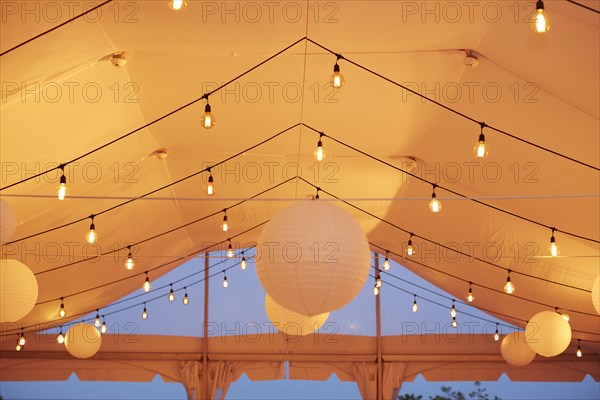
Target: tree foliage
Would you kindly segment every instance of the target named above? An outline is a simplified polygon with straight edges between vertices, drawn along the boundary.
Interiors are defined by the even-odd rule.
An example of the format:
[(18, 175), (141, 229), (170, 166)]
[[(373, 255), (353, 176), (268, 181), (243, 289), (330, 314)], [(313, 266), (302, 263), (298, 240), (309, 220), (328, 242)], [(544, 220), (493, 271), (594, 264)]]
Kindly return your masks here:
[[(452, 387), (446, 386), (441, 387), (442, 394), (434, 396), (429, 396), (429, 400), (501, 400), (498, 396), (490, 397), (489, 393), (487, 393), (487, 389), (483, 388), (481, 382), (477, 381), (474, 383), (475, 389), (465, 395), (465, 394), (459, 391), (453, 391)], [(424, 400), (422, 395), (409, 394), (399, 395), (398, 400)]]

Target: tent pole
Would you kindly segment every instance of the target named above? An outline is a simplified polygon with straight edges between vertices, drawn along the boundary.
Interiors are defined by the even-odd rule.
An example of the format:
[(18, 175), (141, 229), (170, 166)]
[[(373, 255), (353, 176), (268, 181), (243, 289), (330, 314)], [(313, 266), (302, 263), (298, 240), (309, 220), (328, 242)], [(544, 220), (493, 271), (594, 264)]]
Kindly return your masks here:
[[(377, 400), (383, 400), (383, 376), (382, 353), (381, 323), (381, 296), (382, 292), (380, 291), (379, 295), (375, 296), (376, 304), (376, 321), (377, 343), (377, 375), (376, 379), (377, 391)], [(378, 277), (380, 272), (379, 263), (379, 254), (375, 252), (375, 260), (376, 277)]]
[(207, 251), (204, 255), (204, 310), (203, 333), (203, 355), (202, 359), (203, 363), (202, 386), (202, 398), (209, 400), (208, 375), (208, 336), (209, 300), (209, 252)]

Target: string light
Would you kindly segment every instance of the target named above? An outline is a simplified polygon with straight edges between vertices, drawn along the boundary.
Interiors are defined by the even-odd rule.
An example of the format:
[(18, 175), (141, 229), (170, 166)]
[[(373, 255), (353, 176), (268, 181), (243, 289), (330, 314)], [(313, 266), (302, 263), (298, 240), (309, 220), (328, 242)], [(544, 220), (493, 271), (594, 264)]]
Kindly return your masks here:
[(436, 213), (440, 211), (442, 209), (442, 205), (440, 201), (436, 198), (435, 188), (437, 187), (437, 184), (433, 184), (433, 190), (431, 198), (433, 198), (432, 199), (429, 204), (429, 208), (432, 212)]
[(375, 281), (375, 285), (378, 289), (379, 288), (382, 286), (382, 281), (380, 277), (379, 271), (378, 270), (377, 275)]
[(380, 290), (376, 283), (373, 289), (373, 294), (376, 296), (378, 296), (380, 292)]
[(101, 326), (101, 322), (100, 318), (99, 311), (100, 310), (96, 309), (96, 315), (95, 319), (94, 324), (96, 327), (100, 327)]
[(457, 312), (455, 306), (455, 302), (456, 301), (452, 300), (452, 306), (450, 312), (450, 316), (454, 318), (457, 316)]
[(61, 164), (59, 167), (62, 173), (61, 178), (60, 176), (59, 186), (57, 192), (58, 201), (59, 200), (64, 200), (66, 196), (67, 192), (66, 177), (64, 173), (64, 164)]
[(388, 258), (388, 252), (386, 252), (386, 256), (384, 261), (383, 264), (383, 268), (386, 272), (387, 271), (391, 268), (391, 265)]
[(243, 271), (244, 270), (247, 268), (247, 262), (243, 252), (242, 253), (242, 258), (240, 263), (240, 267)]
[(24, 335), (23, 328), (21, 328), (21, 331), (20, 336), (18, 340), (18, 345), (20, 345), (22, 347), (26, 345), (26, 339)]
[(64, 298), (61, 297), (60, 299), (61, 301), (60, 307), (58, 312), (58, 316), (61, 318), (63, 318), (67, 315), (66, 310), (64, 304)]
[(544, 4), (542, 0), (538, 0), (536, 3), (536, 12), (532, 18), (530, 23), (532, 30), (536, 33), (545, 33), (550, 29), (551, 23), (549, 15), (545, 11)]
[(482, 159), (486, 157), (488, 155), (489, 151), (489, 147), (486, 145), (485, 140), (485, 136), (483, 132), (483, 128), (488, 125), (486, 125), (484, 122), (480, 123), (481, 131), (479, 136), (478, 141), (474, 147), (473, 151), (475, 156)]
[(558, 308), (559, 307), (555, 307), (555, 311), (560, 315), (561, 315), (566, 322), (569, 322), (570, 318), (570, 316), (566, 313), (561, 313)]
[(415, 254), (415, 250), (413, 246), (412, 239), (413, 235), (411, 232), (410, 236), (409, 240), (408, 240), (406, 252), (408, 256), (411, 256)]
[(16, 352), (17, 351), (21, 351), (22, 347), (21, 346), (18, 342), (17, 340), (17, 343), (15, 347)]
[(222, 230), (223, 232), (227, 232), (229, 229), (229, 227), (227, 213), (226, 209), (223, 210), (224, 214), (222, 225)]
[(104, 315), (102, 316), (103, 320), (100, 331), (101, 331), (102, 334), (105, 334), (107, 331), (107, 326), (105, 320)]
[(451, 326), (455, 328), (458, 326), (457, 322), (456, 317), (452, 317), (452, 319)]
[(414, 299), (412, 307), (412, 310), (415, 314), (418, 310), (417, 297), (418, 296), (414, 295)]
[(508, 294), (511, 294), (515, 292), (515, 285), (511, 282), (510, 275), (511, 270), (509, 268), (506, 283), (504, 286), (504, 292)]
[(131, 246), (127, 246), (128, 251), (128, 255), (125, 261), (124, 262), (124, 266), (125, 266), (127, 270), (133, 270), (134, 266), (135, 266), (135, 262), (132, 257)]
[(552, 232), (550, 240), (550, 252), (551, 256), (555, 257), (559, 254), (555, 239), (554, 234), (554, 233), (556, 229), (555, 228), (551, 228)]
[(314, 153), (315, 157), (316, 157), (317, 161), (322, 161), (325, 157), (325, 153), (323, 148), (322, 139), (322, 138), (324, 135), (325, 134), (321, 133), (320, 134), (316, 149)]
[(206, 97), (207, 101), (207, 103), (205, 107), (205, 112), (202, 118), (202, 124), (204, 128), (209, 129), (213, 127), (215, 123), (215, 120), (211, 113), (211, 107), (209, 103), (208, 102), (208, 97)]
[(210, 167), (208, 170), (209, 174), (208, 181), (207, 190), (207, 195), (210, 196), (214, 195), (215, 191), (214, 190), (214, 179), (211, 172), (211, 171)]
[(64, 335), (62, 331), (62, 325), (59, 329), (59, 333), (56, 339), (57, 343), (60, 344), (64, 344)]
[(472, 284), (473, 283), (469, 282), (469, 287), (468, 294), (466, 298), (468, 302), (473, 302), (475, 298), (472, 292)]
[(494, 341), (499, 341), (500, 336), (499, 331), (499, 325), (500, 324), (496, 323), (496, 328), (494, 336)]
[(168, 3), (170, 9), (177, 12), (185, 10), (187, 6), (187, 1), (185, 0), (169, 0)]
[(578, 339), (578, 345), (576, 353), (576, 356), (579, 358), (581, 358), (583, 354), (582, 355), (582, 351), (580, 345), (580, 339)]
[(343, 76), (340, 72), (340, 68), (338, 64), (338, 61), (343, 58), (342, 57), (341, 55), (337, 55), (336, 63), (335, 64), (333, 69), (333, 73), (330, 79), (330, 82), (333, 87), (333, 88), (338, 89), (342, 87), (345, 83), (345, 80)]
[(228, 239), (228, 245), (227, 256), (228, 258), (232, 258), (234, 257), (234, 253), (230, 239)]
[(91, 221), (90, 228), (86, 236), (86, 239), (87, 243), (92, 244), (96, 243), (98, 239), (98, 236), (95, 230), (94, 217), (93, 213), (90, 217)]
[(187, 291), (187, 289), (188, 288), (184, 287), (184, 296), (182, 300), (183, 304), (185, 305), (189, 304), (189, 299)]
[(146, 276), (146, 277), (145, 281), (143, 285), (143, 289), (145, 292), (149, 292), (151, 288), (150, 280), (149, 279), (148, 272), (145, 272)]
[(224, 276), (222, 284), (224, 288), (227, 288), (229, 285), (226, 274), (225, 270), (221, 271), (223, 272)]
[(146, 302), (143, 303), (144, 306), (143, 311), (141, 315), (142, 319), (146, 320), (148, 318), (148, 314), (146, 306)]
[(168, 300), (171, 302), (173, 302), (175, 300), (175, 296), (172, 284), (170, 284), (170, 291), (168, 296)]

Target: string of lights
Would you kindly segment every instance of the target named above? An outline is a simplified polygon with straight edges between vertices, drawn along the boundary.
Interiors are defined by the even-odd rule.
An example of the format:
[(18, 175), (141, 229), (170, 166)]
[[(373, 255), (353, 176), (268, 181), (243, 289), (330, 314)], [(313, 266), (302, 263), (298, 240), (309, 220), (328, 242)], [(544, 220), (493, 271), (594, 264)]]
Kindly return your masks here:
[[(59, 270), (88, 261), (93, 260), (112, 254), (117, 253), (125, 249), (129, 250), (127, 259), (125, 261), (126, 268), (131, 270), (135, 264), (132, 257), (131, 247), (139, 245), (167, 235), (174, 232), (210, 218), (217, 215), (221, 214), (223, 210), (219, 210), (173, 228), (159, 233), (141, 240), (136, 241), (109, 251), (104, 252), (96, 256), (85, 257), (79, 260), (68, 263), (35, 273), (36, 276)], [(295, 176), (274, 185), (251, 196), (243, 199), (231, 205), (224, 210), (233, 209), (251, 200), (261, 196), (280, 187), (289, 182), (298, 178)]]
[[(403, 169), (381, 159), (340, 140), (332, 136), (326, 134), (309, 125), (302, 123), (303, 126), (319, 134), (320, 143), (322, 137), (326, 137), (343, 146), (361, 154), (371, 159), (420, 181), (433, 186), (432, 203), (436, 201), (435, 189), (438, 188), (464, 199), (472, 201), (476, 203), (503, 213), (548, 229), (553, 232), (560, 232), (567, 235), (584, 240), (600, 244), (600, 240), (595, 239), (567, 231), (555, 228), (543, 223), (513, 212), (501, 208), (478, 199), (473, 198), (451, 189), (440, 185)], [(433, 208), (430, 202), (430, 207), (434, 213), (442, 210), (439, 204)]]

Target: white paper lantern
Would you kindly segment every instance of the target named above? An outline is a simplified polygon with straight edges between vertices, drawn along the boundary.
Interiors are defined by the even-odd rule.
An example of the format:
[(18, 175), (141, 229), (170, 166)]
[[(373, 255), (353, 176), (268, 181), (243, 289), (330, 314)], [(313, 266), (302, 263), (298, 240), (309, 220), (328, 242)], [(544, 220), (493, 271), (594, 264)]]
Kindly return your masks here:
[(501, 353), (506, 362), (514, 366), (519, 367), (527, 365), (533, 361), (536, 355), (536, 354), (525, 341), (525, 333), (521, 331), (516, 331), (505, 336), (501, 344)]
[(337, 206), (323, 200), (301, 200), (283, 210), (272, 218), (261, 233), (257, 246), (256, 270), (261, 283), (268, 294), (278, 303), (285, 308), (309, 316), (320, 314), (340, 308), (349, 303), (363, 287), (370, 271), (370, 255), (368, 242), (360, 227), (353, 217)]
[(591, 297), (593, 305), (596, 310), (597, 313), (600, 314), (600, 274), (595, 280), (592, 286), (591, 293)]
[(4, 200), (0, 199), (0, 243), (4, 243), (9, 241), (14, 233), (16, 228), (16, 217), (11, 207)]
[(526, 329), (526, 340), (531, 349), (541, 356), (548, 357), (556, 356), (566, 350), (570, 343), (572, 335), (569, 323), (559, 314), (553, 311), (542, 311), (531, 318), (527, 324)]
[(288, 335), (299, 336), (304, 336), (312, 333), (317, 330), (325, 324), (329, 316), (329, 312), (324, 313), (313, 316), (307, 316), (284, 308), (276, 302), (267, 294), (265, 300), (265, 306), (267, 314), (272, 324), (281, 332)]
[(0, 322), (15, 322), (25, 317), (33, 308), (37, 301), (38, 293), (38, 286), (37, 281), (32, 271), (24, 264), (16, 260), (11, 259), (0, 261)]
[(84, 359), (94, 356), (100, 348), (101, 344), (101, 335), (97, 328), (93, 325), (81, 322), (74, 325), (69, 329), (65, 337), (65, 346), (68, 352), (74, 357)]

